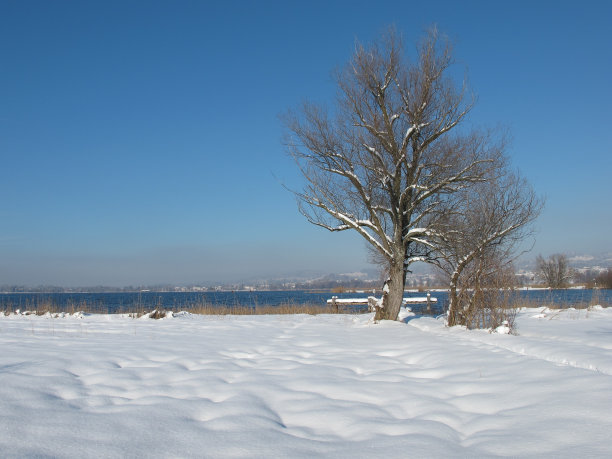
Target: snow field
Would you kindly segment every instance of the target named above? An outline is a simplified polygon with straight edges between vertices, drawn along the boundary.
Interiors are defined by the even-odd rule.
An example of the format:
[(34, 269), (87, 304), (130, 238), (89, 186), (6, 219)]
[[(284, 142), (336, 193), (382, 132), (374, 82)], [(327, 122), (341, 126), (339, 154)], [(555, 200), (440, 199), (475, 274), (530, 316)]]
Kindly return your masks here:
[(442, 320), (405, 314), (402, 322), (373, 323), (370, 315), (196, 316), (182, 313), (163, 320), (135, 319), (118, 315), (87, 315), (79, 317), (0, 316), (0, 457), (353, 457), (543, 456), (554, 457), (609, 457), (612, 453), (609, 436), (612, 426), (612, 309), (552, 311), (524, 310), (518, 318), (519, 337), (445, 327)]

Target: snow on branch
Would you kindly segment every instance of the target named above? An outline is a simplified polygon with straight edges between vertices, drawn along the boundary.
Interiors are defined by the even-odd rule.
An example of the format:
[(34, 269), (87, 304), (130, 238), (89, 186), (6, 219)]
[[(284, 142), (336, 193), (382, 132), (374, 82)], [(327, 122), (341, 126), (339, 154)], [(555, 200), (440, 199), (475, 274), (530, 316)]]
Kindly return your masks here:
[(309, 204), (324, 211), (343, 224), (337, 225), (331, 225), (314, 218), (310, 215), (305, 214), (309, 222), (333, 232), (342, 231), (350, 229), (354, 229), (371, 244), (387, 257), (391, 258), (391, 252), (364, 228), (368, 228), (374, 231), (379, 237), (383, 237), (383, 240), (387, 246), (391, 241), (384, 231), (375, 225), (369, 220), (356, 219), (354, 217), (333, 209), (320, 200), (307, 195), (301, 194), (302, 199)]

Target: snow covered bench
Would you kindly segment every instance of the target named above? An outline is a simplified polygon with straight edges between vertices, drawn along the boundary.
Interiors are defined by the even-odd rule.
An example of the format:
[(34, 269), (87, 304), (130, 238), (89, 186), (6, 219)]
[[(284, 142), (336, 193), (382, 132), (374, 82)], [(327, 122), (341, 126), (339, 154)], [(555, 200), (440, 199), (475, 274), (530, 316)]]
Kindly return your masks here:
[[(357, 306), (368, 305), (368, 309), (373, 312), (374, 308), (374, 304), (379, 300), (372, 296), (365, 298), (339, 298), (336, 296), (332, 296), (332, 298), (327, 300), (327, 303), (335, 307), (336, 311), (338, 311), (340, 305), (349, 306)], [(406, 306), (409, 304), (427, 304), (427, 310), (431, 310), (431, 303), (437, 303), (437, 297), (431, 297), (431, 293), (427, 293), (427, 296), (423, 297), (413, 297), (403, 298), (402, 306)]]

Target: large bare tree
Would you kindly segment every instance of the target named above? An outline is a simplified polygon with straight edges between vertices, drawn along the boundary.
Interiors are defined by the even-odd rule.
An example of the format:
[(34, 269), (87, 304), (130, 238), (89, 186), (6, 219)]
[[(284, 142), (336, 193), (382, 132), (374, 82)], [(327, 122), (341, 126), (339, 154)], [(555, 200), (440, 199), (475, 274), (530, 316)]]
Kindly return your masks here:
[(494, 132), (471, 129), (463, 123), (473, 104), (473, 98), (462, 80), (458, 85), (452, 78), (452, 51), (450, 43), (433, 28), (417, 46), (416, 60), (408, 60), (399, 37), (392, 30), (371, 46), (358, 45), (348, 64), (335, 74), (338, 90), (337, 102), (331, 112), (318, 105), (306, 103), (298, 110), (287, 115), (288, 145), (306, 180), (304, 189), (296, 193), (301, 211), (310, 222), (332, 231), (356, 230), (387, 262), (389, 276), (385, 284), (384, 301), (376, 313), (375, 319), (396, 319), (402, 302), (406, 276), (411, 264), (417, 261), (430, 261), (436, 257), (436, 240), (440, 240), (437, 221), (455, 193), (487, 180), (503, 165), (503, 143)]

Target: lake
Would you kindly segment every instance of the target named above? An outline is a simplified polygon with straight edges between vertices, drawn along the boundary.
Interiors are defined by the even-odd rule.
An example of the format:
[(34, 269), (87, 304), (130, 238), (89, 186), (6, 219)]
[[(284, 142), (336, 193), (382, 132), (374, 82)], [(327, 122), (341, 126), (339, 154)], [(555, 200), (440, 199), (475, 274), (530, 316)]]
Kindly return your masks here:
[[(245, 307), (274, 306), (285, 304), (313, 304), (322, 305), (333, 296), (340, 298), (356, 298), (367, 297), (369, 293), (340, 293), (300, 291), (263, 291), (249, 292), (245, 291), (225, 292), (143, 292), (99, 293), (0, 293), (0, 309), (21, 310), (36, 310), (37, 306), (51, 304), (58, 310), (81, 309), (103, 313), (113, 313), (140, 310), (150, 310), (159, 306), (165, 309), (180, 310), (200, 305), (217, 306), (241, 306)], [(555, 305), (559, 307), (568, 307), (589, 304), (597, 304), (608, 305), (612, 303), (612, 289), (570, 289), (550, 290), (531, 289), (515, 291), (518, 298), (526, 300), (533, 306)], [(432, 291), (431, 296), (437, 298), (438, 302), (433, 313), (443, 313), (447, 306), (447, 293), (442, 291)], [(405, 297), (423, 297), (426, 293), (406, 292)], [(421, 312), (426, 306), (411, 305), (412, 311)], [(355, 307), (356, 312), (365, 308)]]

